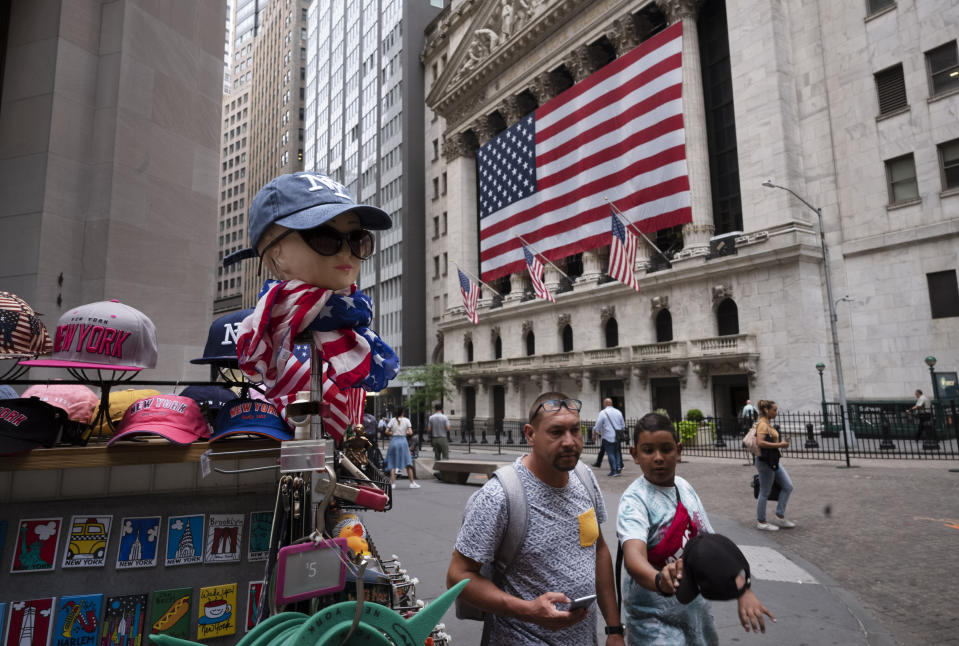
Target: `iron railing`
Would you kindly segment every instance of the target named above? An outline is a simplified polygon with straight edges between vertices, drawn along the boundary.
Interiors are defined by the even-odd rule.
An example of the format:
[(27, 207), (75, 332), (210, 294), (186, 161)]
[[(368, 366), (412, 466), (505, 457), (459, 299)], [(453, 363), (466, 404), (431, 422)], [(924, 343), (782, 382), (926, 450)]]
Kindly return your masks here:
[[(844, 438), (844, 412), (838, 404), (827, 404), (819, 411), (780, 412), (774, 421), (782, 437), (790, 439), (790, 446), (782, 452), (790, 458), (840, 461), (854, 459), (959, 459), (959, 404), (955, 401), (936, 401), (929, 416), (919, 416), (900, 406), (890, 409), (879, 406), (850, 406), (850, 438)], [(741, 442), (750, 426), (750, 421), (731, 417), (709, 417), (697, 423), (685, 421), (678, 424), (678, 431), (683, 435), (684, 453), (688, 455), (746, 459), (750, 457)], [(497, 452), (524, 450), (528, 445), (523, 432), (524, 422), (520, 420), (461, 420), (453, 423), (449, 439), (451, 447), (469, 451), (474, 449)], [(596, 455), (602, 442), (593, 440), (593, 420), (582, 420), (584, 454)], [(417, 429), (420, 450), (429, 452), (429, 436), (423, 423)], [(631, 436), (637, 420), (631, 419), (626, 422)]]

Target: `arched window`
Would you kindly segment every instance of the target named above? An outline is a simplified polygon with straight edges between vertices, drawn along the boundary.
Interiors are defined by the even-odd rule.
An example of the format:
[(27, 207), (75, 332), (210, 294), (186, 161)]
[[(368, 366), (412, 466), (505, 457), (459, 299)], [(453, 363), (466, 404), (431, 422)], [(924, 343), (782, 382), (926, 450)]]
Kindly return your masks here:
[(472, 340), (466, 340), (465, 343), (466, 362), (469, 363), (473, 362), (473, 345)]
[(719, 336), (739, 334), (738, 310), (737, 306), (733, 300), (727, 298), (720, 303), (716, 310), (718, 334)]
[(673, 340), (673, 331), (671, 314), (668, 309), (661, 309), (657, 315), (655, 320), (656, 342), (667, 342)]
[(527, 334), (525, 339), (526, 343), (526, 356), (533, 356), (535, 353), (535, 337), (534, 333), (531, 329)]
[(494, 342), (494, 359), (498, 359), (502, 358), (502, 346), (501, 337), (497, 336)]
[(564, 327), (562, 331), (562, 346), (563, 352), (569, 352), (573, 351), (573, 331), (571, 325), (567, 324)]
[(605, 338), (606, 346), (604, 347), (611, 348), (618, 347), (619, 343), (618, 332), (618, 324), (615, 318), (610, 318), (605, 325)]

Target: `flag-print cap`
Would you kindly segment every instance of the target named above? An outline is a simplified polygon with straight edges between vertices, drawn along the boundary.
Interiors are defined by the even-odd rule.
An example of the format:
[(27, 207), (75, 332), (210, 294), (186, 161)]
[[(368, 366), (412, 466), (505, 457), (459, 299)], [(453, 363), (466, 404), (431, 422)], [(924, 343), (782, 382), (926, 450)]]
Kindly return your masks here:
[(235, 435), (255, 435), (280, 441), (293, 440), (293, 434), (289, 425), (280, 417), (276, 408), (270, 401), (238, 398), (221, 408), (214, 425), (214, 433), (209, 441), (214, 442)]
[(216, 364), (225, 367), (237, 367), (236, 341), (238, 334), (238, 328), (241, 321), (254, 312), (252, 307), (227, 314), (214, 320), (209, 329), (208, 336), (202, 357), (190, 360), (192, 364)]
[(114, 300), (97, 302), (73, 308), (60, 317), (54, 338), (52, 359), (21, 361), (22, 365), (84, 369), (103, 369), (121, 371), (138, 371), (145, 368), (154, 368), (157, 360), (157, 342), (155, 326), (151, 320), (138, 310)]
[(26, 301), (11, 293), (0, 290), (0, 359), (30, 359), (42, 355), (50, 354), (53, 347), (49, 334), (39, 317)]
[(116, 435), (108, 442), (108, 446), (112, 446), (118, 441), (136, 436), (149, 435), (156, 435), (164, 438), (175, 444), (185, 445), (201, 439), (209, 439), (209, 429), (198, 404), (192, 398), (173, 395), (158, 395), (138, 400), (130, 405), (118, 427)]
[(389, 229), (392, 225), (392, 220), (386, 212), (374, 206), (358, 204), (344, 186), (325, 175), (310, 171), (304, 171), (275, 177), (259, 191), (252, 201), (249, 216), (249, 230), (250, 248), (233, 253), (224, 259), (224, 264), (258, 256), (256, 249), (263, 235), (273, 223), (290, 229), (305, 230), (320, 226), (341, 213), (351, 212), (357, 215), (363, 228), (373, 230)]
[(49, 448), (54, 446), (67, 419), (66, 411), (35, 398), (0, 400), (0, 454), (11, 454), (24, 452), (42, 446)]

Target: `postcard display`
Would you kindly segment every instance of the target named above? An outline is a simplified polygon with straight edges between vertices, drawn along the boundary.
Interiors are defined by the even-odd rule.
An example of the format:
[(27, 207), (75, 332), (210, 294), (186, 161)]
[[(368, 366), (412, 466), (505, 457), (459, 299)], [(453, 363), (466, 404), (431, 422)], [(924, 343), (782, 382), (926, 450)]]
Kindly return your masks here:
[[(427, 605), (416, 599), (415, 580), (395, 559), (382, 559), (359, 514), (389, 511), (393, 501), (389, 479), (375, 465), (379, 451), (351, 427), (335, 449), (333, 440), (286, 440), (270, 451), (280, 464), (274, 486), (263, 476), (245, 487), (241, 472), (238, 485), (228, 488), (93, 498), (14, 501), (0, 506), (0, 646), (138, 646), (149, 643), (148, 634), (164, 634), (202, 644), (235, 644), (246, 635), (257, 637), (257, 621), (279, 612), (295, 611), (306, 623), (296, 628), (319, 634), (337, 634), (348, 627), (324, 622), (323, 617), (355, 617), (357, 604), (364, 615), (352, 639), (387, 634), (394, 644), (428, 643), (443, 646), (450, 642), (441, 618), (463, 586), (456, 587)], [(207, 472), (211, 465), (202, 458), (198, 469)], [(59, 479), (63, 473), (52, 469), (44, 474)], [(146, 478), (151, 464), (141, 465)]]

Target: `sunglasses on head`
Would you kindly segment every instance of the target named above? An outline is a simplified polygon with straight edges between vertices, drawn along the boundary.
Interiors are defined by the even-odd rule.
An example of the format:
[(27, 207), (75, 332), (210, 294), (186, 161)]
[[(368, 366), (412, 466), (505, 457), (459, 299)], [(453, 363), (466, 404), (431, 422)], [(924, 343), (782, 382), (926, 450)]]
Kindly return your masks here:
[(323, 256), (333, 256), (340, 252), (345, 242), (354, 256), (362, 260), (368, 259), (372, 255), (374, 248), (374, 239), (372, 233), (363, 229), (341, 232), (327, 225), (323, 225), (311, 229), (301, 230), (289, 230), (282, 233), (265, 246), (260, 255), (261, 260), (268, 250), (290, 234), (297, 233), (312, 250)]
[(575, 399), (559, 399), (555, 400), (552, 399), (541, 402), (530, 417), (530, 423), (536, 417), (541, 410), (548, 412), (555, 412), (559, 411), (564, 407), (573, 412), (580, 412), (582, 405), (582, 401)]

